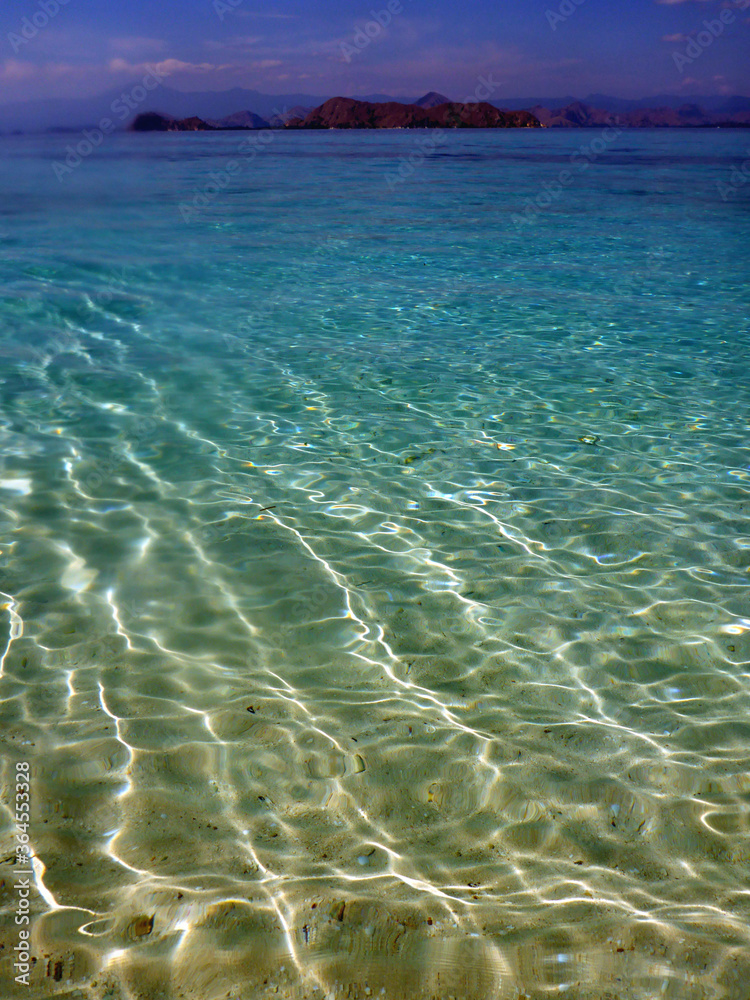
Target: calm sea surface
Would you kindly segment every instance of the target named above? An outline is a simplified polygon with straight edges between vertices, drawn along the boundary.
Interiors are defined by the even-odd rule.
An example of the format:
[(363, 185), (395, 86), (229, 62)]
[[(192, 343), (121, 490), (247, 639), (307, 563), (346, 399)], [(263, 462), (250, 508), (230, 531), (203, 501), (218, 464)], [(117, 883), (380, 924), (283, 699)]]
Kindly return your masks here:
[[(750, 185), (733, 169), (750, 157), (750, 131), (270, 133), (254, 148), (245, 133), (110, 136), (78, 164), (79, 135), (0, 138), (0, 732), (4, 807), (0, 816), (0, 979), (2, 996), (103, 1000), (340, 1000), (543, 1000), (743, 1000), (750, 993)], [(13, 799), (24, 762), (30, 766), (30, 988), (13, 981), (23, 877), (12, 869), (20, 839)]]

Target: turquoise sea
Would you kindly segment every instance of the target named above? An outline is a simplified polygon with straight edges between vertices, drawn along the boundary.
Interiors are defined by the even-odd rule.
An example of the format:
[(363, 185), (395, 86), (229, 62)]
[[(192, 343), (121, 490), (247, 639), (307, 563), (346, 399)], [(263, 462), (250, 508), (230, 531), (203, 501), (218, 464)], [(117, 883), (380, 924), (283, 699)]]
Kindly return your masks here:
[[(111, 135), (88, 155), (72, 155), (82, 136), (2, 137), (0, 144), (0, 949), (1, 996), (103, 1000), (363, 1000), (548, 1000), (741, 1000), (750, 996), (750, 191), (740, 167), (750, 156), (750, 131), (641, 131), (274, 132), (252, 147), (246, 133)], [(16, 981), (20, 887), (17, 776), (29, 764), (29, 986)]]

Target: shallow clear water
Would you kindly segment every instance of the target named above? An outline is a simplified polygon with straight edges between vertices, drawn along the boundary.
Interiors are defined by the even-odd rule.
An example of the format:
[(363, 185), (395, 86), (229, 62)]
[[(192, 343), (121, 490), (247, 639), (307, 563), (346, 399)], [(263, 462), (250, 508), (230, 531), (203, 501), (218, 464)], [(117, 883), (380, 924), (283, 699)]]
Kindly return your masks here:
[[(581, 154), (598, 132), (451, 132), (402, 180), (395, 170), (421, 148), (414, 132), (277, 134), (249, 163), (242, 134), (115, 136), (58, 182), (52, 168), (79, 137), (4, 138), (0, 147), (0, 732), (4, 754), (0, 966), (5, 995), (110, 998), (380, 997), (390, 998), (743, 998), (750, 974), (750, 392), (748, 387), (750, 183), (723, 202), (717, 187), (748, 154), (748, 132), (625, 132), (592, 158)], [(32, 989), (14, 984), (13, 763), (30, 761), (34, 865)], [(206, 185), (234, 158), (240, 168), (221, 191)]]

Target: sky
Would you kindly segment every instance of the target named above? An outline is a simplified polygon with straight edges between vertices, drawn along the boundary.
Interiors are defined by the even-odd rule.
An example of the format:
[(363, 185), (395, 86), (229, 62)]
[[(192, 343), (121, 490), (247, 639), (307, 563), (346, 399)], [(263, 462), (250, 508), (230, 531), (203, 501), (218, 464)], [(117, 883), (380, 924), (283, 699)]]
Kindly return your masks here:
[(379, 93), (417, 97), (431, 89), (459, 101), (474, 94), (482, 79), (492, 87), (492, 101), (504, 98), (586, 96), (595, 92), (633, 99), (663, 93), (693, 95), (750, 94), (750, 0), (467, 0), (268, 0), (267, 4), (252, 0), (3, 0), (0, 12), (0, 104), (26, 100), (91, 96), (133, 81), (154, 65), (176, 90), (223, 90), (238, 86), (273, 94), (299, 93), (349, 96)]

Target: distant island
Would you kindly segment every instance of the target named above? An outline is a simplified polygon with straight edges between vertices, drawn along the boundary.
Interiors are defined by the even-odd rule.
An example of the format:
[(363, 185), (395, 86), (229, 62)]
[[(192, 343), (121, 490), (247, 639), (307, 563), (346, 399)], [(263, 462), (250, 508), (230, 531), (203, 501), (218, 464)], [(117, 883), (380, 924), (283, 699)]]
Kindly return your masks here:
[(313, 108), (298, 106), (267, 119), (247, 109), (218, 120), (195, 116), (179, 118), (153, 111), (139, 114), (129, 126), (133, 132), (150, 132), (276, 129), (303, 130), (341, 129), (490, 128), (591, 128), (615, 125), (625, 128), (727, 128), (750, 127), (750, 111), (743, 110), (729, 113), (709, 113), (698, 105), (687, 103), (679, 107), (640, 108), (616, 113), (578, 101), (554, 110), (537, 104), (527, 110), (500, 109), (487, 102), (455, 102), (441, 94), (430, 92), (413, 103), (361, 100), (336, 96)]
[(641, 108), (614, 113), (579, 101), (575, 101), (555, 111), (542, 106), (533, 106), (530, 110), (540, 121), (543, 126), (548, 128), (601, 127), (614, 124), (624, 128), (712, 128), (721, 127), (736, 128), (750, 127), (750, 111), (740, 111), (725, 113), (710, 113), (696, 104), (686, 103), (676, 108), (667, 107)]
[(335, 96), (314, 109), (298, 108), (272, 121), (265, 121), (250, 111), (238, 112), (220, 121), (207, 121), (197, 117), (177, 119), (151, 111), (138, 115), (131, 125), (131, 130), (139, 132), (160, 131), (201, 131), (270, 128), (301, 129), (356, 129), (473, 128), (541, 128), (541, 121), (528, 111), (502, 111), (487, 102), (459, 103), (444, 99), (436, 101), (437, 96), (431, 93), (412, 105), (395, 102), (373, 102)]

